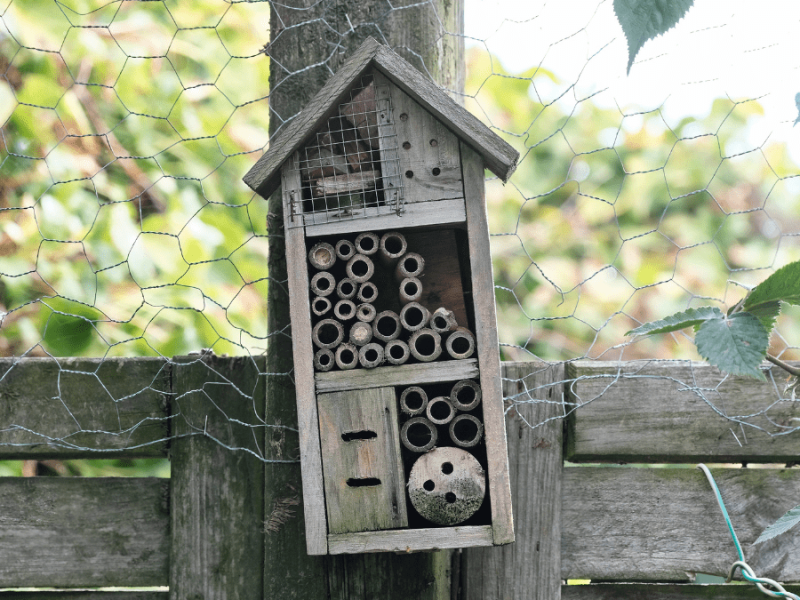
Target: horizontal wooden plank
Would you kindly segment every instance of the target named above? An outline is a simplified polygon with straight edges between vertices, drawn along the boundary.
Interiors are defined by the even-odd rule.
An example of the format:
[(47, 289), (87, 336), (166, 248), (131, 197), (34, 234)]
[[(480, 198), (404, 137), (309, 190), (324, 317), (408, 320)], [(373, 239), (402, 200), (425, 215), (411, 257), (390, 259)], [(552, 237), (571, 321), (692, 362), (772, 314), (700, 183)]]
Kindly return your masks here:
[(0, 478), (0, 587), (73, 587), (88, 588), (114, 586), (167, 586), (169, 554), (169, 480), (148, 478), (43, 478)]
[(427, 363), (408, 364), (399, 366), (380, 367), (372, 369), (358, 369), (315, 374), (317, 393), (339, 391), (353, 389), (365, 389), (375, 387), (382, 387), (454, 381), (475, 378), (479, 375), (477, 359), (466, 359)]
[[(633, 361), (629, 362), (578, 362), (568, 364), (567, 378), (576, 380), (570, 386), (571, 401), (581, 404), (570, 416), (566, 459), (575, 462), (603, 461), (644, 463), (653, 462), (792, 462), (800, 455), (800, 434), (774, 435), (798, 425), (800, 402), (778, 402), (786, 379), (782, 370), (772, 367), (774, 382), (762, 383), (752, 378), (727, 376), (708, 364), (685, 361)], [(733, 422), (721, 416), (717, 411), (729, 416), (756, 415), (742, 420), (765, 430)]]
[(443, 528), (429, 528), (406, 530), (394, 530), (375, 532), (365, 532), (328, 535), (328, 548), (330, 554), (344, 554), (368, 552), (403, 552), (457, 548), (479, 546), (491, 546), (493, 542), (492, 529), (490, 525), (482, 526), (467, 526)]
[[(698, 585), (688, 584), (593, 584), (587, 585), (561, 586), (561, 600), (707, 600), (762, 600), (766, 597), (754, 586), (734, 584), (729, 585), (717, 584)], [(800, 586), (787, 586), (786, 590), (800, 595)]]
[[(737, 557), (733, 543), (711, 488), (703, 473), (695, 469), (589, 467), (565, 467), (563, 479), (561, 575), (563, 579), (590, 579), (632, 581), (691, 581), (697, 572), (725, 576)], [(800, 493), (800, 469), (714, 469), (713, 473), (745, 553), (747, 561), (758, 575), (785, 582), (800, 582), (800, 536), (788, 534), (754, 547), (753, 543), (763, 529), (797, 504)]]
[(167, 600), (169, 595), (167, 591), (134, 591), (130, 592), (106, 591), (73, 591), (0, 591), (0, 600)]
[[(463, 223), (466, 219), (464, 198), (405, 204), (402, 214), (391, 213), (374, 216), (368, 215), (368, 226), (370, 231), (400, 229), (433, 225), (441, 225)], [(306, 226), (306, 235), (310, 237), (350, 233), (364, 217), (359, 215), (345, 220), (326, 222), (315, 224), (309, 222), (314, 215), (304, 215)], [(321, 214), (320, 218), (330, 220)]]
[(158, 358), (56, 359), (52, 358), (2, 358), (0, 362), (0, 460), (17, 459), (129, 457), (165, 456), (168, 425), (166, 409), (170, 380), (170, 367), (168, 361)]

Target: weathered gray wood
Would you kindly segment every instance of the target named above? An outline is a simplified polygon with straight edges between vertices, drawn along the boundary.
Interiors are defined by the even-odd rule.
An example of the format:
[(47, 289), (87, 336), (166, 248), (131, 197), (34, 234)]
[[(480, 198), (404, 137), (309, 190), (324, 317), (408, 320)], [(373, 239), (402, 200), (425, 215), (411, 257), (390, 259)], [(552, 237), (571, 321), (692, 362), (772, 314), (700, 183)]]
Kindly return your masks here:
[(462, 555), (463, 596), (465, 600), (481, 600), (491, 598), (501, 598), (509, 600), (558, 600), (561, 587), (561, 498), (563, 407), (560, 403), (564, 371), (563, 364), (527, 363), (503, 363), (503, 394), (514, 404), (506, 414), (511, 487), (514, 510), (516, 543), (501, 547), (465, 550)]
[[(592, 584), (590, 585), (562, 586), (561, 596), (563, 600), (762, 600), (767, 597), (752, 585), (737, 585), (709, 584), (703, 585), (683, 584)], [(796, 594), (800, 593), (800, 586), (786, 586), (787, 590)]]
[(396, 137), (393, 141), (396, 145), (400, 178), (405, 204), (443, 199), (463, 198), (463, 191), (458, 138), (447, 129), (400, 88), (389, 82), (380, 72), (376, 72), (375, 81), (389, 90)]
[[(329, 533), (340, 533), (402, 528), (408, 526), (403, 468), (400, 453), (397, 400), (394, 388), (387, 387), (323, 394), (318, 397), (319, 421)], [(378, 484), (352, 485), (378, 479)], [(352, 440), (353, 435), (370, 437)]]
[(478, 363), (476, 359), (467, 359), (460, 361), (449, 361), (429, 363), (418, 363), (368, 369), (361, 369), (350, 371), (337, 371), (325, 373), (319, 373), (315, 375), (317, 393), (359, 389), (366, 389), (374, 387), (389, 386), (411, 385), (476, 378), (478, 374)]
[(471, 267), (471, 281), (475, 322), (475, 334), (483, 395), (483, 417), (484, 421), (489, 485), (494, 543), (498, 545), (514, 541), (514, 530), (509, 479), (509, 473), (499, 353), (499, 347), (489, 235), (484, 189), (484, 175), (483, 158), (462, 141), (461, 151)]
[(167, 584), (169, 557), (169, 480), (146, 478), (0, 478), (0, 587), (73, 587), (84, 588), (110, 586), (158, 586)]
[[(322, 482), (322, 465), (316, 399), (314, 393), (314, 379), (312, 331), (310, 316), (310, 304), (307, 290), (308, 274), (303, 228), (290, 228), (287, 215), (284, 225), (286, 236), (286, 257), (292, 331), (292, 352), (298, 421), (305, 524), (307, 550), (310, 555), (326, 555), (326, 536), (327, 532), (324, 493)], [(287, 164), (283, 167), (283, 189), (295, 188), (299, 183), (299, 174)]]
[(0, 591), (0, 600), (168, 600), (168, 592), (151, 591), (135, 592), (108, 592), (104, 591), (100, 592), (82, 591), (10, 591), (4, 592)]
[(399, 145), (396, 128), (397, 113), (391, 109), (391, 87), (385, 79), (378, 71), (373, 74), (377, 99), (376, 107), (379, 113), (378, 127), (379, 137), (378, 141), (384, 191), (384, 201), (388, 206), (397, 210), (402, 194), (402, 186), (399, 156)]
[(475, 117), (456, 103), (434, 83), (428, 79), (397, 54), (368, 37), (293, 121), (287, 126), (280, 136), (244, 177), (245, 183), (264, 197), (268, 197), (279, 185), (278, 173), (282, 164), (320, 127), (345, 98), (349, 90), (368, 69), (372, 63), (389, 79), (438, 119), (450, 130), (464, 140), (483, 157), (488, 168), (506, 182), (513, 172), (519, 153)]
[(0, 358), (0, 459), (107, 457), (165, 456), (168, 433), (166, 403), (170, 374), (168, 361), (156, 358), (109, 358), (105, 359), (43, 358)]
[[(726, 576), (731, 565), (737, 558), (733, 543), (710, 486), (702, 472), (696, 469), (587, 467), (567, 468), (563, 475), (561, 575), (564, 579), (691, 581), (695, 572)], [(719, 487), (748, 562), (758, 575), (785, 582), (800, 582), (800, 536), (786, 535), (756, 546), (751, 545), (760, 532), (797, 504), (800, 493), (800, 471), (789, 469), (717, 469), (712, 471)]]
[[(308, 214), (304, 215), (306, 226), (306, 233), (309, 237), (324, 236), (348, 233), (352, 232), (362, 218), (369, 217), (369, 228), (375, 231), (379, 231), (431, 225), (439, 225), (463, 223), (466, 219), (464, 203), (463, 199), (455, 199), (405, 205), (403, 213), (399, 215), (393, 212), (386, 214), (381, 214), (377, 209), (367, 208), (357, 212), (355, 219), (350, 218), (334, 221), (331, 215), (318, 215)], [(315, 222), (315, 216), (319, 216), (320, 223)]]
[(262, 376), (264, 359), (255, 360), (251, 357), (223, 358), (207, 356), (175, 359), (174, 372), (173, 426), (171, 492), (171, 524), (170, 597), (177, 600), (196, 597), (208, 600), (230, 598), (261, 598), (263, 590), (264, 541), (264, 486), (263, 463), (259, 458), (264, 445), (263, 410), (264, 384)]
[(669, 462), (793, 462), (800, 456), (800, 436), (796, 434), (771, 436), (753, 427), (741, 427), (716, 413), (695, 389), (700, 388), (705, 399), (727, 415), (750, 415), (766, 409), (772, 424), (763, 415), (745, 420), (772, 433), (780, 433), (782, 427), (791, 427), (794, 419), (800, 418), (800, 402), (777, 402), (785, 380), (784, 372), (772, 366), (775, 383), (761, 383), (751, 378), (726, 376), (710, 365), (685, 361), (632, 361), (623, 363), (609, 362), (585, 362), (569, 363), (568, 377), (576, 380), (570, 387), (572, 401), (583, 404), (570, 415), (567, 458), (572, 461)]
[(328, 534), (329, 553), (334, 554), (341, 554), (371, 552), (407, 552), (432, 549), (464, 548), (474, 546), (491, 546), (493, 542), (491, 526), (460, 526), (443, 528), (396, 530), (339, 534)]
[(318, 179), (313, 182), (313, 195), (318, 197), (343, 193), (352, 192), (375, 188), (379, 174), (374, 171), (365, 171), (367, 172), (351, 173)]

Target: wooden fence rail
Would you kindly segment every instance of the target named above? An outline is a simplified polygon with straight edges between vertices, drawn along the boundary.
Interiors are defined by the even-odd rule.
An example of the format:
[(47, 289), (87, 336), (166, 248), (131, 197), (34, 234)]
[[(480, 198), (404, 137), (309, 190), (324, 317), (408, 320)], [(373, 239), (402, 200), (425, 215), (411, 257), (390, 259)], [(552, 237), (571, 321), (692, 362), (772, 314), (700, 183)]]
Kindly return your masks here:
[[(264, 359), (211, 357), (173, 359), (48, 359), (0, 360), (0, 459), (171, 456), (172, 478), (0, 478), (0, 589), (25, 587), (72, 588), (62, 592), (0, 591), (3, 599), (150, 600), (173, 598), (263, 598), (283, 585), (289, 597), (323, 598), (614, 599), (759, 598), (752, 586), (702, 586), (691, 584), (695, 572), (725, 575), (736, 553), (707, 481), (698, 470), (673, 465), (693, 462), (778, 463), (757, 469), (723, 468), (713, 470), (751, 565), (758, 574), (789, 582), (800, 582), (800, 536), (791, 533), (753, 548), (757, 533), (800, 500), (800, 470), (781, 466), (800, 457), (800, 436), (771, 437), (749, 427), (744, 434), (710, 407), (732, 414), (749, 414), (768, 407), (771, 420), (787, 425), (800, 416), (800, 402), (775, 403), (775, 385), (724, 377), (707, 365), (679, 363), (576, 363), (572, 364), (506, 363), (503, 370), (505, 395), (515, 401), (506, 414), (517, 542), (508, 546), (423, 555), (378, 554), (321, 558), (276, 555), (272, 549), (284, 521), (302, 517), (297, 489), (265, 490), (266, 464), (256, 456), (295, 461), (296, 436), (290, 427), (263, 427)], [(77, 588), (169, 586), (169, 592), (77, 592)], [(620, 468), (619, 462), (667, 463), (662, 467)], [(592, 585), (563, 585), (566, 579), (592, 579)], [(294, 561), (292, 573), (303, 573), (303, 580), (287, 576), (286, 561)], [(596, 464), (589, 466), (566, 465), (565, 460)], [(565, 407), (582, 404), (566, 418)]]

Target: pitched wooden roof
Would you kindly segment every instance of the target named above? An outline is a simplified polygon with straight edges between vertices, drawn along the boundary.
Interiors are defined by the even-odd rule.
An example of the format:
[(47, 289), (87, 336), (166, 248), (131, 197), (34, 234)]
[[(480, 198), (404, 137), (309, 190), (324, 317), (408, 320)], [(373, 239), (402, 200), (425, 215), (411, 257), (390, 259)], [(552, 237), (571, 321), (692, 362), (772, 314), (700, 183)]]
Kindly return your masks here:
[(243, 179), (248, 186), (265, 198), (275, 191), (280, 182), (280, 166), (297, 150), (303, 146), (307, 139), (323, 126), (331, 111), (344, 101), (350, 90), (371, 67), (376, 68), (483, 157), (487, 168), (504, 181), (514, 172), (519, 153), (406, 61), (390, 49), (370, 37), (358, 49), (338, 70), (301, 112), (271, 144), (269, 149), (248, 172)]

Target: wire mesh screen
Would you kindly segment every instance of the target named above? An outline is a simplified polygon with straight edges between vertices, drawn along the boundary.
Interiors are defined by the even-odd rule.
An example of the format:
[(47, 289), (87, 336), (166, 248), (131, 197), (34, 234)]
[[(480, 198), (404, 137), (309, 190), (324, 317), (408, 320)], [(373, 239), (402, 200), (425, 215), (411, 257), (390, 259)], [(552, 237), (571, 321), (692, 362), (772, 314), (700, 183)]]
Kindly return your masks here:
[[(270, 106), (269, 71), (281, 70), (285, 83), (314, 71), (328, 77), (341, 63), (347, 42), (370, 34), (382, 41), (393, 20), (414, 10), (441, 29), (436, 44), (466, 45), (466, 87), (449, 91), (522, 154), (510, 183), (486, 180), (502, 356), (507, 360), (575, 361), (580, 360), (698, 360), (688, 334), (680, 333), (632, 342), (624, 333), (642, 322), (708, 303), (726, 310), (774, 269), (800, 257), (800, 186), (794, 96), (784, 84), (797, 73), (796, 35), (789, 30), (790, 17), (768, 19), (761, 31), (743, 3), (722, 12), (695, 7), (674, 31), (647, 44), (626, 75), (626, 41), (614, 19), (611, 1), (553, 4), (467, 1), (465, 33), (446, 25), (438, 3), (382, 4), (374, 12), (344, 13), (327, 0), (298, 20), (298, 12), (270, 2), (58, 0), (1, 0), (0, 13), (0, 356), (40, 357), (54, 367), (50, 402), (57, 408), (70, 403), (60, 382), (76, 370), (66, 357), (155, 357), (166, 365), (177, 355), (199, 352), (257, 357), (284, 331), (267, 332), (266, 299), (269, 286), (286, 286), (267, 272), (268, 204), (245, 187), (241, 179), (267, 146), (269, 119), (283, 124), (295, 117)], [(394, 140), (358, 123), (370, 111), (343, 109), (301, 157), (298, 168), (308, 170), (302, 211), (325, 219), (402, 208), (402, 193), (387, 199), (384, 175), (374, 166), (380, 146)], [(687, 396), (701, 399), (722, 419), (777, 435), (793, 433), (800, 423), (770, 418), (771, 412), (797, 402), (777, 375), (769, 399), (742, 412), (720, 405), (715, 394), (729, 379), (721, 373), (714, 381), (679, 380)], [(302, 65), (269, 62), (270, 10), (284, 23), (272, 38), (318, 30), (329, 47), (325, 60)], [(780, 318), (769, 352), (788, 360), (799, 358), (800, 312), (790, 306)], [(90, 434), (93, 426), (76, 415), (66, 433), (27, 429), (53, 444), (73, 444), (76, 432)], [(509, 403), (539, 401), (545, 392), (532, 385)], [(111, 372), (77, 369), (110, 391)], [(567, 413), (586, 402), (602, 402), (603, 390), (565, 405)], [(441, 65), (416, 54), (418, 68), (435, 75)], [(134, 394), (136, 390), (108, 393), (110, 407)], [(17, 363), (10, 360), (0, 380), (9, 382)], [(767, 76), (765, 65), (781, 63), (780, 75)], [(5, 433), (21, 427), (14, 421), (0, 423)], [(272, 426), (253, 418), (253, 427)]]

